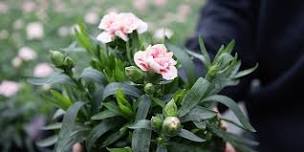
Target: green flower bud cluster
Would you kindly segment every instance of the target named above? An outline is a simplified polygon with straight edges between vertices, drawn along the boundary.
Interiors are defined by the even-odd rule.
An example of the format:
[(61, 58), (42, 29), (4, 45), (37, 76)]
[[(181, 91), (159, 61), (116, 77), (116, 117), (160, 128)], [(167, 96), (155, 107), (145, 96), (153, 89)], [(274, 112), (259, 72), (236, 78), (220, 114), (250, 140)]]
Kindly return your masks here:
[(53, 63), (57, 68), (66, 69), (70, 69), (74, 67), (74, 63), (71, 57), (67, 56), (66, 56), (60, 52), (58, 51), (51, 51), (51, 60)]

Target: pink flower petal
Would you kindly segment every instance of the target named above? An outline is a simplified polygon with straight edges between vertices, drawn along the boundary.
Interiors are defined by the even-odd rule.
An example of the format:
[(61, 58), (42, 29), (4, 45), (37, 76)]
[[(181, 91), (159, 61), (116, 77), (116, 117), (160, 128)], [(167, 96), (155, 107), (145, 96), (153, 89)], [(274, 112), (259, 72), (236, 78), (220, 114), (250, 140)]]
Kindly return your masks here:
[(175, 66), (169, 66), (169, 69), (165, 72), (161, 73), (163, 78), (167, 80), (172, 80), (178, 76), (178, 72)]
[(112, 41), (113, 41), (113, 35), (112, 35), (108, 32), (102, 32), (102, 33), (98, 35), (96, 39), (101, 42), (104, 43), (108, 43)]

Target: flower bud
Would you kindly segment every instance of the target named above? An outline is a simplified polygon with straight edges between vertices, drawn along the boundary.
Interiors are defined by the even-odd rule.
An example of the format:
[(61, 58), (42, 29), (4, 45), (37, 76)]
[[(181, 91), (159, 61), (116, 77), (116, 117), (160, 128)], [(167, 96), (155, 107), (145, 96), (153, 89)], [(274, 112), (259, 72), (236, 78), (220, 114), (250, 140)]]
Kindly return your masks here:
[(163, 120), (161, 116), (159, 115), (155, 116), (154, 115), (151, 119), (151, 124), (153, 129), (160, 130), (162, 126)]
[(153, 94), (155, 91), (156, 90), (154, 85), (151, 83), (147, 83), (144, 87), (144, 89), (145, 93), (149, 94)]
[(171, 99), (166, 105), (163, 110), (163, 114), (167, 117), (173, 117), (177, 115), (177, 107), (175, 103), (174, 99)]
[(182, 127), (181, 128), (181, 123), (179, 119), (176, 117), (167, 117), (164, 121), (162, 127), (162, 132), (166, 135), (170, 136), (174, 136), (178, 134), (178, 133)]
[(216, 75), (219, 69), (218, 65), (212, 65), (208, 70), (207, 74), (207, 78), (208, 80), (212, 80)]
[(130, 67), (126, 67), (125, 70), (126, 75), (130, 78), (129, 79), (137, 83), (139, 83), (143, 81), (144, 77), (144, 72), (138, 68), (134, 66), (128, 66)]
[(65, 57), (61, 52), (57, 51), (51, 51), (51, 59), (53, 63), (56, 67), (62, 66), (64, 61)]
[(72, 68), (74, 65), (74, 63), (71, 57), (70, 58), (69, 56), (65, 58), (63, 64), (65, 66), (68, 68)]

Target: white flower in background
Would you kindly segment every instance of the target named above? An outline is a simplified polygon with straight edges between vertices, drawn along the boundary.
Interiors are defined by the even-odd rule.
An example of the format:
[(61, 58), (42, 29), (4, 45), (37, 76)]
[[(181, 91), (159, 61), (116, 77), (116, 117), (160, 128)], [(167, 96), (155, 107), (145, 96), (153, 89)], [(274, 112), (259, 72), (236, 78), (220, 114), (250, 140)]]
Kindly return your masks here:
[(22, 59), (20, 57), (17, 57), (13, 58), (12, 62), (11, 60), (13, 67), (17, 68), (20, 67), (21, 63), (22, 65)]
[(67, 26), (63, 26), (61, 27), (57, 30), (57, 34), (61, 37), (65, 37), (71, 35), (73, 31), (71, 27)]
[(7, 97), (13, 96), (14, 95), (19, 91), (20, 87), (18, 83), (13, 81), (4, 80), (0, 85), (0, 95)]
[(134, 8), (140, 11), (145, 11), (147, 8), (147, 3), (148, 5), (147, 0), (133, 0), (133, 4)]
[(94, 11), (90, 11), (92, 12), (89, 12), (85, 15), (84, 20), (86, 23), (91, 24), (97, 24), (99, 19), (98, 14)]
[(27, 0), (23, 2), (21, 8), (23, 11), (27, 13), (35, 11), (37, 7), (36, 3), (32, 1)]
[(35, 59), (37, 56), (36, 52), (31, 48), (27, 47), (23, 47), (19, 50), (18, 54), (19, 55), (17, 56), (23, 60), (27, 61)]
[(43, 38), (44, 34), (44, 31), (43, 26), (41, 22), (31, 22), (33, 23), (29, 23), (26, 28), (27, 38), (31, 40), (32, 39), (39, 39)]
[(46, 77), (53, 73), (54, 71), (52, 67), (47, 63), (41, 63), (37, 65), (36, 65), (34, 69), (33, 74), (35, 77)]
[(173, 32), (171, 29), (165, 28), (158, 28), (160, 29), (156, 29), (156, 31), (154, 33), (154, 38), (160, 40), (162, 40), (166, 38), (164, 37), (170, 38), (172, 37), (174, 33)]
[(0, 14), (4, 14), (8, 12), (9, 7), (8, 6), (5, 2), (0, 2)]
[(102, 42), (103, 43), (108, 43), (114, 40), (116, 36), (126, 41), (128, 40), (128, 34), (132, 34), (131, 33), (136, 30), (138, 33), (142, 33), (146, 31), (147, 31), (148, 27), (147, 23), (144, 22), (133, 14), (131, 13), (117, 13), (111, 12), (103, 17), (98, 27), (99, 28), (103, 30), (103, 32), (97, 36), (97, 40)]
[(162, 6), (166, 5), (167, 1), (168, 0), (154, 0), (154, 4), (158, 6)]

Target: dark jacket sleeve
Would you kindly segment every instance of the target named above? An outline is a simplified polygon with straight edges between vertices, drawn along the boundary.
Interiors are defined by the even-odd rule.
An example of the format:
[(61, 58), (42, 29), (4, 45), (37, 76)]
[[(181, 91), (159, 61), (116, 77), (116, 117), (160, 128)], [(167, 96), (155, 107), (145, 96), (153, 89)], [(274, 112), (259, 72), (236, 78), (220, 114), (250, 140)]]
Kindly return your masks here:
[[(255, 24), (255, 9), (252, 0), (209, 0), (203, 8), (202, 8), (195, 36), (190, 39), (186, 42), (186, 46), (191, 50), (198, 50), (199, 47), (198, 42), (198, 37), (201, 36), (204, 38), (207, 49), (210, 54), (215, 54), (221, 44), (226, 44), (233, 39), (236, 41), (236, 47), (235, 51), (239, 54), (242, 61), (242, 68), (247, 68), (252, 66), (256, 63), (254, 51), (254, 36), (255, 30), (253, 25)], [(242, 100), (244, 96), (249, 88), (249, 78), (242, 80), (238, 86), (225, 89), (223, 93), (237, 100)]]

